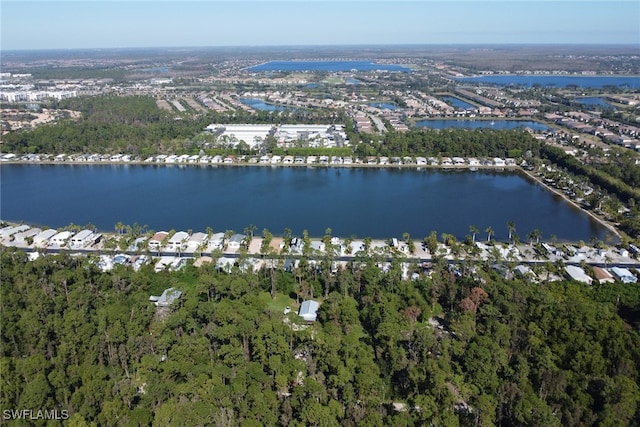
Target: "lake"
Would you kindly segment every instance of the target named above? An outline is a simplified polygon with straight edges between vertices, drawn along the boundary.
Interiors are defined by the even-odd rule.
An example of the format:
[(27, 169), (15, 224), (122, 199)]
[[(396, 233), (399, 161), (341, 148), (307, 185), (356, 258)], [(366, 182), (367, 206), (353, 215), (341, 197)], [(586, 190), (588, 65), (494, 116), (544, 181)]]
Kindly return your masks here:
[(533, 121), (511, 120), (494, 120), (496, 121), (486, 120), (458, 119), (443, 119), (439, 120), (424, 120), (415, 122), (417, 127), (426, 127), (434, 129), (445, 129), (449, 128), (468, 129), (476, 129), (483, 128), (499, 130), (522, 128), (528, 127), (535, 131), (543, 131), (548, 130), (547, 126), (541, 123)]
[(480, 83), (503, 85), (514, 85), (530, 87), (536, 85), (554, 87), (562, 87), (575, 86), (585, 88), (602, 88), (606, 86), (614, 86), (636, 88), (640, 88), (640, 76), (561, 76), (539, 75), (488, 75), (486, 76), (462, 77), (453, 77), (457, 82)]
[(443, 95), (442, 100), (450, 104), (459, 109), (468, 110), (476, 110), (479, 108), (462, 100), (458, 98), (449, 96), (444, 96)]
[(576, 98), (575, 101), (589, 107), (592, 107), (599, 110), (611, 108), (615, 108), (606, 102), (600, 97), (584, 97), (582, 98)]
[(321, 236), (329, 226), (335, 235), (380, 238), (400, 237), (405, 231), (420, 240), (434, 230), (440, 235), (445, 232), (463, 239), (472, 224), (477, 226), (486, 239), (485, 229), (491, 225), (497, 239), (506, 240), (508, 236), (507, 221), (514, 221), (522, 240), (534, 229), (541, 230), (545, 239), (555, 234), (559, 240), (588, 241), (592, 236), (604, 240), (609, 231), (586, 214), (518, 172), (508, 171), (372, 168), (326, 168), (250, 166), (221, 167), (130, 165), (42, 165), (6, 164), (0, 166), (2, 219), (58, 228), (72, 223), (80, 225), (93, 224), (103, 231), (113, 231), (116, 223), (148, 225), (153, 230), (185, 230), (203, 231), (210, 226), (215, 232), (229, 230), (241, 232), (250, 224), (256, 225), (259, 234), (265, 227), (278, 236), (288, 227), (298, 236), (306, 228), (312, 236)]
[(397, 108), (395, 104), (390, 103), (376, 102), (367, 104), (368, 105), (375, 108), (382, 109), (387, 109), (393, 111), (397, 110)]
[(410, 72), (411, 69), (400, 65), (390, 64), (379, 64), (368, 61), (271, 61), (248, 68), (247, 70), (253, 72), (282, 71), (297, 72), (310, 71), (333, 72), (348, 72), (353, 70), (358, 71), (385, 71)]
[(240, 102), (244, 104), (249, 106), (254, 109), (264, 111), (279, 111), (292, 110), (292, 108), (288, 108), (283, 106), (275, 105), (266, 103), (263, 99), (244, 98), (240, 98)]

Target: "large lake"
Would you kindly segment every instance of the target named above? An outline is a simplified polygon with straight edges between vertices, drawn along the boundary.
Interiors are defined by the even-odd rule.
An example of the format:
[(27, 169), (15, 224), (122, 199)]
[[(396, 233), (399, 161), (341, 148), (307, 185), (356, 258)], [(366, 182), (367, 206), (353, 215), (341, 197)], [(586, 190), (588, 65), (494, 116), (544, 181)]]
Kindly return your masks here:
[(250, 224), (256, 225), (260, 233), (264, 227), (279, 236), (288, 227), (298, 236), (306, 228), (312, 236), (321, 236), (329, 226), (335, 235), (379, 238), (400, 237), (405, 231), (420, 240), (434, 230), (440, 235), (444, 232), (463, 238), (469, 232), (469, 225), (476, 225), (481, 231), (479, 238), (486, 238), (485, 228), (492, 226), (496, 238), (506, 241), (508, 232), (506, 222), (513, 221), (522, 240), (534, 229), (540, 229), (546, 239), (555, 234), (559, 240), (589, 240), (592, 236), (604, 240), (608, 231), (584, 213), (517, 172), (426, 169), (269, 167), (251, 166), (226, 167), (114, 165), (37, 165), (8, 164), (0, 166), (1, 219), (57, 227), (72, 223), (80, 225), (91, 223), (105, 231), (113, 231), (116, 223), (148, 225), (153, 230), (185, 230), (203, 231), (210, 226), (216, 231), (233, 230), (240, 233)]
[(541, 123), (533, 121), (509, 120), (484, 120), (462, 119), (438, 119), (434, 120), (424, 120), (416, 122), (416, 126), (437, 129), (457, 128), (458, 129), (489, 129), (500, 130), (524, 128), (529, 128), (535, 131), (544, 131), (549, 130), (547, 126)]
[(640, 76), (562, 76), (540, 75), (488, 75), (486, 76), (462, 77), (454, 77), (453, 79), (460, 82), (479, 83), (484, 83), (502, 85), (514, 85), (531, 87), (535, 85), (554, 87), (562, 87), (575, 86), (585, 88), (602, 88), (608, 86), (628, 87), (633, 89), (640, 88)]
[(359, 71), (391, 71), (410, 72), (411, 69), (400, 65), (392, 64), (380, 64), (367, 61), (271, 61), (248, 68), (248, 71), (256, 72), (275, 71), (304, 72), (304, 71), (341, 72), (346, 72), (354, 70)]

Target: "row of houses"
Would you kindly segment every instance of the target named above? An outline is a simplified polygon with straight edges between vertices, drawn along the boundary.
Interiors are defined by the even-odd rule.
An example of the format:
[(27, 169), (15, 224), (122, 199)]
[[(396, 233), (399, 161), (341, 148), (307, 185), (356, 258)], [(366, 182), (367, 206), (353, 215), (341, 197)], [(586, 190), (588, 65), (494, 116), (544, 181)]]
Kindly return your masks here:
[(43, 230), (36, 227), (33, 228), (27, 225), (20, 225), (18, 226), (10, 226), (0, 229), (0, 240), (7, 242), (13, 242), (18, 245), (28, 245), (32, 244), (38, 248), (45, 248), (49, 246), (62, 247), (67, 246), (71, 248), (79, 249), (87, 247), (97, 242), (101, 239), (102, 235), (91, 230), (86, 229), (76, 233), (68, 230), (60, 231), (53, 229), (49, 229)]
[(197, 251), (208, 252), (226, 247), (230, 250), (237, 250), (244, 243), (246, 236), (241, 234), (234, 234), (227, 238), (226, 233), (215, 233), (210, 236), (206, 233), (198, 232), (192, 234), (182, 231), (177, 232), (169, 237), (169, 233), (165, 231), (159, 231), (152, 236), (148, 242), (148, 247), (150, 251), (158, 252), (163, 250), (171, 252), (190, 252), (192, 253)]

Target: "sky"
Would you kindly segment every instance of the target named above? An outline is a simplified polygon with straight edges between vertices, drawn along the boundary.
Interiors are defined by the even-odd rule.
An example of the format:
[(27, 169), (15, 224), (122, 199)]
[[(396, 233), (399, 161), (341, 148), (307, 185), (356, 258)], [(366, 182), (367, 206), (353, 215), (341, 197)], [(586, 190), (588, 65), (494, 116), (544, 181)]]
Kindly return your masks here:
[(593, 0), (509, 0), (423, 0), (403, 1), (375, 0), (289, 0), (282, 1), (260, 0), (204, 0), (194, 1), (138, 0), (120, 1), (100, 0), (68, 1), (46, 0), (0, 0), (0, 50), (103, 48), (232, 46), (266, 46), (410, 44), (634, 44), (640, 46), (640, 0), (609, 1)]

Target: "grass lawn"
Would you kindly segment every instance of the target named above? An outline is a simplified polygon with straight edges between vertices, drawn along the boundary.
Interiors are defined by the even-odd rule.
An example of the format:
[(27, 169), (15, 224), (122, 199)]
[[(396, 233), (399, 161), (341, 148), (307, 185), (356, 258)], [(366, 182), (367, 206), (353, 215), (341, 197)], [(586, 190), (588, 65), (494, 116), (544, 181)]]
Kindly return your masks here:
[(259, 296), (262, 301), (273, 311), (282, 313), (287, 306), (291, 307), (294, 312), (295, 310), (294, 306), (295, 304), (295, 300), (281, 293), (277, 293), (276, 298), (272, 300), (270, 293), (266, 292), (261, 292)]

